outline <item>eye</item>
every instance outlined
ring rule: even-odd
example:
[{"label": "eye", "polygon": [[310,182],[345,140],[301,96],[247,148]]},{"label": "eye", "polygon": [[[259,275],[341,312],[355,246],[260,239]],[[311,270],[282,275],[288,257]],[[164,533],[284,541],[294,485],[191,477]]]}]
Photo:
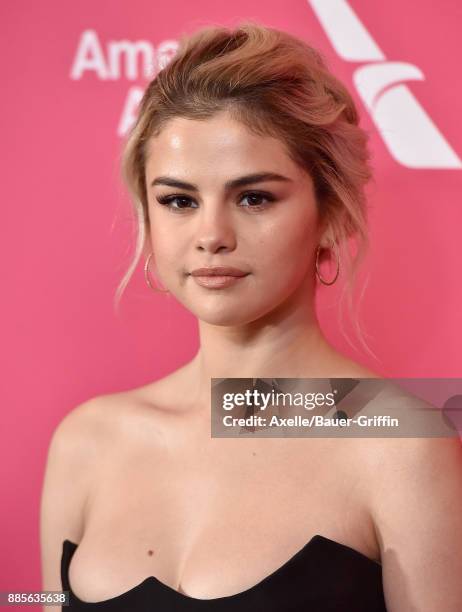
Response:
[{"label": "eye", "polygon": [[[167,208],[172,212],[177,213],[192,208],[198,208],[197,204],[190,198],[184,195],[170,195],[166,196],[160,196],[156,198],[159,203]],[[248,198],[248,204],[240,207],[254,211],[255,210],[259,211],[267,207],[271,202],[275,201],[275,197],[268,193],[252,191],[241,194],[239,202]],[[266,201],[264,204],[260,203],[262,199]],[[191,203],[195,203],[194,207],[189,206]]]},{"label": "eye", "polygon": [[[244,206],[244,208],[248,208],[254,210],[260,210],[266,208],[269,204],[275,200],[275,199],[272,195],[268,193],[258,192],[248,192],[245,194],[243,194],[241,199],[249,198],[250,202],[248,206]],[[261,199],[266,200],[265,204],[258,203]],[[255,204],[255,198],[258,201]]]},{"label": "eye", "polygon": [[[178,212],[185,209],[189,208],[188,204],[192,200],[186,196],[172,195],[170,196],[160,196],[156,198],[159,203],[169,209],[173,212]],[[175,207],[171,204],[176,201],[180,201],[179,205]]]}]

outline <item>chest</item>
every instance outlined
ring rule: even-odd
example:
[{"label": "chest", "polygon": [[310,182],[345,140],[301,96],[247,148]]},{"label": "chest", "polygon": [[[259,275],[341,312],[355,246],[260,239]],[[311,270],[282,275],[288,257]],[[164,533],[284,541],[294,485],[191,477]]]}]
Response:
[{"label": "chest", "polygon": [[85,601],[104,599],[124,591],[151,574],[175,589],[200,598],[227,596],[245,590],[281,566],[317,533],[354,548],[371,558],[379,559],[378,548],[367,508],[367,500],[370,484],[354,457],[348,441],[312,439],[202,439],[180,434],[170,439],[166,434],[153,445],[146,444],[145,437],[116,444],[99,466],[97,482],[89,499],[85,521],[85,532],[68,572],[74,589]]}]

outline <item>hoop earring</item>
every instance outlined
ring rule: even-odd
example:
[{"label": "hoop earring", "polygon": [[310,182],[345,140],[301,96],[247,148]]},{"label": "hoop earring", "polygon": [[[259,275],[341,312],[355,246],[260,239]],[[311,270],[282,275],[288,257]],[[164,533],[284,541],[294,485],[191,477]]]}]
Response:
[{"label": "hoop earring", "polygon": [[318,260],[321,247],[321,245],[318,245],[316,253],[316,273],[321,283],[325,285],[330,285],[334,284],[338,277],[340,269],[340,262],[338,250],[336,248],[335,250],[337,258],[337,268],[335,276],[332,281],[328,282],[323,279],[320,274],[319,267],[319,262]]},{"label": "hoop earring", "polygon": [[144,271],[145,279],[149,287],[153,290],[159,292],[170,293],[170,291],[166,289],[158,288],[154,286],[153,285],[149,277],[149,265],[153,252],[151,252],[147,258],[144,267]]}]

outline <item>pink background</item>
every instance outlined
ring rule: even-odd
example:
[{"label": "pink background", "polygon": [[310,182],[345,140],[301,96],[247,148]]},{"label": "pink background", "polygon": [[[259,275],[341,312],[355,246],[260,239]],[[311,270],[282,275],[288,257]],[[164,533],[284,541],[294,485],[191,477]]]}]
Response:
[{"label": "pink background", "polygon": [[[368,188],[372,210],[370,225],[372,249],[366,267],[371,276],[361,312],[369,343],[382,363],[352,351],[338,331],[334,288],[324,287],[320,292],[321,321],[329,338],[339,349],[385,375],[405,377],[461,377],[462,293],[461,279],[462,175],[461,168],[410,168],[394,159],[354,86],[353,72],[366,62],[350,62],[339,56],[309,2],[301,0],[234,1],[230,5],[204,0],[157,3],[140,0],[114,2],[81,0],[76,2],[10,0],[2,2],[0,39],[3,79],[2,276],[2,370],[1,455],[3,499],[1,506],[0,590],[40,590],[39,503],[45,459],[51,431],[67,412],[90,396],[130,388],[163,376],[193,356],[197,348],[197,321],[177,303],[147,289],[140,266],[123,296],[119,317],[113,312],[113,293],[128,264],[131,247],[128,219],[130,205],[118,178],[120,140],[117,130],[130,87],[146,87],[144,78],[103,80],[88,72],[76,81],[69,76],[83,30],[95,30],[104,51],[108,41],[147,39],[153,46],[207,23],[233,24],[241,18],[251,18],[295,34],[316,46],[326,55],[332,70],[346,83],[358,103],[363,125],[370,133],[376,182]],[[405,84],[459,158],[462,154],[462,131],[460,127],[462,5],[454,0],[391,0],[387,3],[351,0],[349,4],[389,61],[408,62],[418,67],[426,78]]]}]

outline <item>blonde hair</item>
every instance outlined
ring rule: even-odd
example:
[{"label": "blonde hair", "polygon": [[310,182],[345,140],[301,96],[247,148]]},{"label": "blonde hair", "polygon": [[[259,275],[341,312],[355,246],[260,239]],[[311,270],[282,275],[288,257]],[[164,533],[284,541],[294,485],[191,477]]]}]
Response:
[{"label": "blonde hair", "polygon": [[[217,25],[203,27],[192,34],[181,36],[176,54],[149,84],[140,103],[137,119],[124,143],[121,162],[122,177],[129,190],[137,223],[137,236],[134,258],[116,290],[117,304],[149,241],[150,233],[145,176],[146,146],[152,136],[158,135],[167,122],[176,117],[200,120],[209,118],[219,111],[228,110],[233,117],[255,133],[276,137],[285,143],[292,160],[309,173],[313,181],[321,222],[327,221],[340,257],[341,267],[346,269],[346,283],[340,299],[340,312],[344,296],[348,296],[350,315],[353,311],[352,292],[357,270],[368,248],[366,199],[363,187],[372,177],[367,145],[368,135],[359,125],[359,115],[349,91],[329,70],[321,53],[303,41],[285,32],[247,20],[232,29]],[[353,258],[348,245],[350,238],[356,238],[358,249]],[[358,335],[369,353],[356,319],[352,316]]]}]

